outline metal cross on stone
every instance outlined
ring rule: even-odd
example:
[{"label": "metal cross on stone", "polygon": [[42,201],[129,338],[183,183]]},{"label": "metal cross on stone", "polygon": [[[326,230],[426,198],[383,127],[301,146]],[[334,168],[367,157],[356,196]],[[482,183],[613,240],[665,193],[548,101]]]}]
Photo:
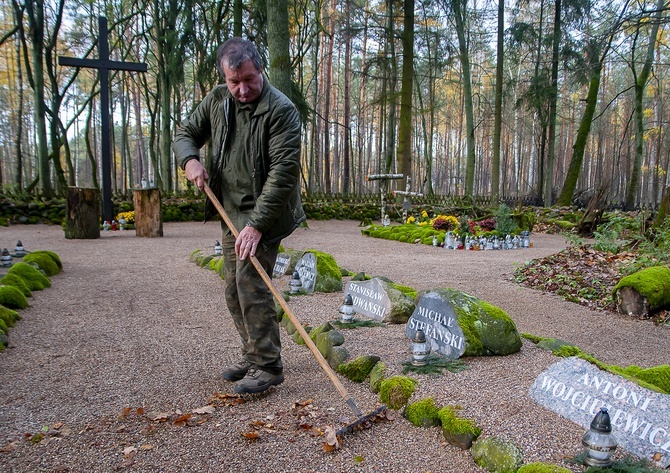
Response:
[{"label": "metal cross on stone", "polygon": [[102,213],[103,221],[111,221],[113,211],[111,189],[111,158],[109,98],[109,70],[117,70],[147,72],[147,64],[109,60],[109,51],[107,21],[105,17],[99,16],[98,21],[99,28],[98,39],[98,59],[82,59],[59,56],[59,65],[66,66],[93,68],[98,69],[100,85],[101,131],[102,192]]}]

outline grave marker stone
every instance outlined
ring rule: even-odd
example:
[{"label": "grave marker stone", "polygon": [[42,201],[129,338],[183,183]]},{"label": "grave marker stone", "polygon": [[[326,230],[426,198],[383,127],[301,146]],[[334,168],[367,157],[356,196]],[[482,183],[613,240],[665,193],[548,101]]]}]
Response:
[{"label": "grave marker stone", "polygon": [[302,285],[302,290],[309,294],[313,293],[317,275],[316,258],[314,254],[309,252],[304,254],[296,266],[295,270],[298,271]]},{"label": "grave marker stone", "polygon": [[287,253],[278,253],[275,264],[273,270],[272,277],[278,277],[286,274],[287,269],[290,263],[290,255]]},{"label": "grave marker stone", "polygon": [[457,321],[452,305],[436,292],[431,291],[422,296],[406,326],[406,336],[412,340],[418,330],[422,330],[426,337],[426,341],[431,343],[431,352],[436,352],[450,358],[458,358],[465,352],[465,340],[463,332]]},{"label": "grave marker stone", "polygon": [[611,419],[612,431],[620,447],[649,461],[655,461],[664,468],[670,467],[670,395],[658,393],[644,388],[619,376],[601,370],[593,364],[572,356],[554,364],[540,374],[530,389],[530,395],[537,402],[564,417],[569,419],[587,429],[602,406],[607,407]]},{"label": "grave marker stone", "polygon": [[391,310],[391,302],[381,281],[377,277],[369,280],[358,282],[350,281],[347,285],[344,295],[351,294],[354,308],[357,313],[363,316],[379,321],[383,321],[385,317]]}]

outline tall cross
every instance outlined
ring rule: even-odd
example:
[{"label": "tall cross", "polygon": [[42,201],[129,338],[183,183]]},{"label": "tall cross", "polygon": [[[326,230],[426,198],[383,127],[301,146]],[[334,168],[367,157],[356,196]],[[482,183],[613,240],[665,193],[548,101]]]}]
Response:
[{"label": "tall cross", "polygon": [[111,153],[109,113],[109,70],[120,70],[142,72],[147,72],[147,64],[115,61],[109,59],[109,51],[107,21],[106,17],[100,16],[98,20],[99,29],[98,44],[98,59],[82,59],[59,56],[59,65],[92,68],[98,69],[100,85],[101,131],[102,190],[102,212],[103,220],[111,221],[113,212],[111,189]]}]

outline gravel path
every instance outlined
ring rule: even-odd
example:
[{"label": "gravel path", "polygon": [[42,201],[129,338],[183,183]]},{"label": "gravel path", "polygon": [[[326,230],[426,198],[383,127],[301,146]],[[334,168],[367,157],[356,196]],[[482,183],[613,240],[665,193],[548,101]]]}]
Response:
[{"label": "gravel path", "polygon": [[[349,409],[309,352],[282,333],[286,382],[279,387],[235,405],[231,384],[219,378],[224,365],[237,359],[238,336],[227,313],[218,276],[187,261],[195,249],[210,250],[220,235],[219,223],[165,223],[163,239],[136,238],[133,231],[104,232],[98,240],[66,240],[60,227],[37,225],[0,228],[0,244],[11,249],[20,238],[28,250],[48,249],[60,254],[65,270],[52,278],[52,288],[34,293],[20,323],[10,330],[10,346],[0,356],[0,472],[106,472],[110,471],[163,472],[311,472],[381,471],[386,472],[484,472],[472,460],[470,453],[444,443],[440,429],[416,428],[401,417],[347,437],[342,450],[326,454],[316,430],[352,419]],[[504,308],[522,332],[568,340],[609,364],[648,366],[667,363],[668,330],[610,313],[598,313],[513,283],[514,265],[560,251],[565,245],[562,236],[533,234],[534,248],[516,251],[478,252],[452,251],[363,237],[356,222],[314,221],[284,241],[286,247],[303,250],[315,248],[332,254],[340,266],[352,271],[384,276],[417,289],[454,287]],[[483,429],[483,436],[498,435],[513,441],[522,450],[526,461],[560,462],[579,453],[583,428],[536,404],[527,393],[538,374],[559,359],[525,341],[521,352],[510,356],[466,359],[469,370],[437,377],[413,374],[420,384],[414,400],[432,396],[438,405],[461,405],[461,415],[474,419]],[[345,345],[353,356],[376,353],[388,365],[390,375],[399,374],[408,355],[403,325],[347,330]],[[343,293],[293,297],[289,303],[301,321],[315,326],[336,318]],[[366,386],[341,378],[363,412],[373,410],[379,400]],[[211,414],[191,413],[210,404],[217,406]],[[282,291],[290,279],[286,276],[275,281]],[[41,432],[43,439],[39,444],[29,441]]]}]

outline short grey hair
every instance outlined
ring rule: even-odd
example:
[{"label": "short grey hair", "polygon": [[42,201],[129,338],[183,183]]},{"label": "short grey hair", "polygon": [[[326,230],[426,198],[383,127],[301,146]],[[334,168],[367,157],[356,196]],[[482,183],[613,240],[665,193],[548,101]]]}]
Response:
[{"label": "short grey hair", "polygon": [[217,50],[216,67],[218,71],[225,80],[225,75],[223,71],[223,66],[224,60],[227,67],[233,70],[237,70],[241,64],[248,60],[251,60],[256,69],[260,72],[262,68],[262,61],[259,52],[252,42],[239,37],[233,37],[223,43]]}]

